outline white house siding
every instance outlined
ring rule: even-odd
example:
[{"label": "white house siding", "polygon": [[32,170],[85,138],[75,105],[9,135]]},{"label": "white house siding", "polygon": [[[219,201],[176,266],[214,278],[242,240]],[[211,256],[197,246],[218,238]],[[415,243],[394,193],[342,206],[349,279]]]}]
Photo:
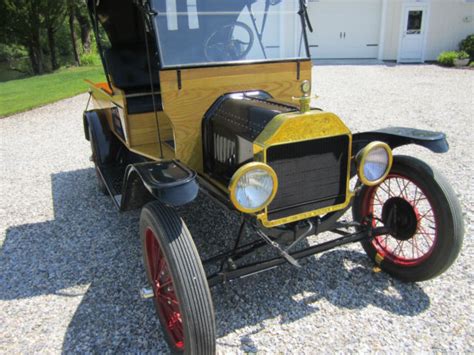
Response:
[{"label": "white house siding", "polygon": [[[404,5],[428,5],[428,17],[424,55],[424,60],[436,60],[439,53],[445,50],[456,50],[460,41],[468,35],[474,33],[474,2],[469,0],[310,0],[309,5],[313,20],[324,18],[324,21],[316,21],[316,27],[323,26],[328,26],[330,31],[350,27],[355,28],[364,21],[363,14],[359,11],[343,11],[336,17],[329,7],[326,14],[324,3],[329,1],[333,3],[333,7],[342,6],[353,9],[359,7],[368,9],[367,17],[374,27],[374,31],[378,31],[379,37],[377,42],[379,46],[376,57],[383,60],[397,60],[399,56],[400,41],[403,23],[402,19],[404,15],[403,10]],[[353,43],[354,55],[342,54],[335,45],[333,56],[330,51],[316,48],[312,48],[312,56],[317,59],[332,58],[365,58],[364,53],[356,49]],[[321,30],[319,34],[310,34],[310,44],[315,44],[327,42],[328,38],[320,38],[329,36],[327,29]],[[376,4],[383,10],[379,11],[380,25],[374,19],[374,9]],[[333,23],[342,23],[339,27]],[[338,38],[333,39],[337,44]],[[370,8],[367,3],[372,3]],[[341,13],[345,15],[342,19]],[[319,12],[315,13],[318,8]]]},{"label": "white house siding", "polygon": [[425,53],[424,60],[436,60],[441,51],[448,50],[456,50],[460,41],[470,34],[474,34],[474,3],[470,3],[465,0],[426,0],[422,1],[410,0],[379,0],[384,2],[387,8],[385,22],[385,35],[383,39],[383,50],[379,59],[388,60],[397,60],[400,41],[402,21],[402,10],[404,4],[428,4],[429,8],[429,13]]},{"label": "white house siding", "polygon": [[454,50],[458,49],[458,43],[468,35],[474,33],[474,3],[467,3],[463,0],[437,0],[432,2],[431,11],[430,26],[428,32],[425,60],[435,60],[442,50]]},{"label": "white house siding", "polygon": [[[386,6],[385,17],[382,21],[382,26],[385,26],[384,37],[382,38],[381,45],[383,50],[379,58],[385,60],[396,60],[397,58],[401,27],[401,22],[402,0],[385,0],[384,6]],[[382,2],[383,0],[379,0]]]}]

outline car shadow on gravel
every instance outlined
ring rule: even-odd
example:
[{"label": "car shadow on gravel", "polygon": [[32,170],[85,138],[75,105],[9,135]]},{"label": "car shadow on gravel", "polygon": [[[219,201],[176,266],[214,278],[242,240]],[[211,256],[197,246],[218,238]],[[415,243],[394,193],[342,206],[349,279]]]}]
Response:
[{"label": "car shadow on gravel", "polygon": [[[139,212],[121,214],[115,208],[110,198],[100,194],[95,187],[95,174],[93,168],[55,174],[51,176],[54,219],[45,222],[15,226],[8,229],[6,239],[0,252],[0,300],[15,300],[30,299],[35,306],[32,311],[36,316],[51,319],[51,314],[56,314],[58,319],[71,318],[63,342],[63,351],[86,353],[125,351],[131,352],[155,350],[159,352],[168,351],[155,316],[152,302],[143,302],[139,296],[139,289],[145,285],[145,275],[141,258],[141,247],[138,235],[138,224]],[[79,304],[74,311],[58,309],[56,305]],[[61,298],[76,298],[71,303]],[[34,297],[44,297],[36,301]],[[39,309],[44,304],[44,310]]]},{"label": "car shadow on gravel", "polygon": [[[342,247],[302,260],[300,269],[287,265],[262,273],[214,287],[212,291],[217,323],[218,338],[225,336],[236,330],[245,328],[250,326],[252,330],[241,337],[241,350],[248,352],[258,351],[252,340],[252,334],[266,331],[264,321],[271,319],[279,319],[280,324],[290,324],[311,314],[317,315],[321,307],[326,307],[327,303],[340,309],[355,310],[371,306],[391,314],[410,317],[418,315],[430,307],[430,298],[418,284],[401,282],[378,270],[368,258],[362,248],[356,243],[354,247]],[[219,246],[220,251],[232,247],[240,222],[237,217],[223,211],[213,201],[200,197],[197,201],[179,211],[194,237],[201,255],[209,256],[207,245]],[[275,257],[270,253],[262,252],[260,257]],[[324,326],[325,320],[322,316],[319,323]],[[318,237],[312,237],[313,244]],[[301,241],[303,247],[309,244]],[[246,239],[252,239],[247,234]],[[225,346],[237,346],[231,344]]]},{"label": "car shadow on gravel", "polygon": [[[44,301],[44,310],[33,309],[39,317],[56,313],[58,318],[70,317],[71,321],[64,336],[63,352],[88,352],[166,352],[167,348],[155,316],[152,302],[140,300],[138,291],[146,282],[138,233],[139,211],[121,214],[116,211],[110,199],[98,193],[94,185],[95,174],[92,168],[55,174],[51,176],[54,219],[43,222],[10,227],[0,253],[0,300],[15,300],[32,299],[33,305],[40,307]],[[399,283],[383,273],[374,273],[371,265],[363,253],[348,249],[337,249],[305,260],[300,270],[286,265],[274,270],[213,288],[212,292],[216,315],[218,338],[245,327],[256,326],[254,333],[264,329],[263,321],[278,317],[281,324],[287,324],[319,311],[319,307],[327,301],[338,308],[359,309],[371,305],[392,313],[404,316],[415,316],[429,307],[429,298],[419,285]],[[203,258],[215,254],[231,245],[238,226],[238,218],[220,208],[212,201],[201,196],[195,202],[179,210],[195,239]],[[80,303],[72,313],[54,306],[66,303],[69,298],[78,299],[72,303]],[[242,339],[243,350],[249,350],[248,345],[251,333]],[[39,301],[34,297],[45,297]]]}]

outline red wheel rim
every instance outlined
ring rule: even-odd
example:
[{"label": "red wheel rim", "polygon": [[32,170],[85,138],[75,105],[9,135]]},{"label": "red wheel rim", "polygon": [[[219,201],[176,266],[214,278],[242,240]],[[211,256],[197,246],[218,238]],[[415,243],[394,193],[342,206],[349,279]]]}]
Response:
[{"label": "red wheel rim", "polygon": [[425,192],[416,182],[405,176],[398,174],[390,174],[380,185],[370,188],[365,198],[363,216],[373,215],[374,219],[373,223],[374,227],[383,226],[382,217],[382,211],[388,200],[392,198],[399,198],[404,200],[410,204],[416,217],[416,230],[411,237],[405,240],[401,240],[389,234],[375,237],[371,242],[378,254],[384,258],[389,260],[395,264],[406,266],[415,266],[420,264],[428,258],[433,251],[437,241],[438,233],[438,221],[433,209],[433,205]]},{"label": "red wheel rim", "polygon": [[151,228],[147,228],[145,235],[146,251],[147,255],[148,265],[152,282],[152,285],[155,297],[154,298],[159,314],[165,325],[165,330],[177,349],[184,350],[184,335],[183,324],[180,307],[176,296],[172,279],[166,259],[163,254],[155,235]]}]

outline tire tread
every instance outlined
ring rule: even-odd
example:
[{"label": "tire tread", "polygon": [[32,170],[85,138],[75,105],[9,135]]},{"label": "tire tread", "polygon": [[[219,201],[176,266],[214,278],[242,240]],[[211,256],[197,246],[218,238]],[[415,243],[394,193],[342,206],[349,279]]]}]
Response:
[{"label": "tire tread", "polygon": [[[148,219],[145,215],[153,218],[159,225],[165,242],[173,259],[168,258],[167,262],[170,266],[179,275],[179,279],[173,278],[176,291],[184,301],[181,306],[189,305],[187,309],[180,308],[183,315],[188,322],[193,323],[188,325],[190,339],[185,340],[186,347],[185,354],[215,354],[215,323],[211,297],[206,276],[200,260],[199,254],[193,241],[191,235],[184,222],[172,209],[155,201],[146,205],[142,211],[142,219]],[[141,233],[143,237],[142,228],[141,222]]]}]

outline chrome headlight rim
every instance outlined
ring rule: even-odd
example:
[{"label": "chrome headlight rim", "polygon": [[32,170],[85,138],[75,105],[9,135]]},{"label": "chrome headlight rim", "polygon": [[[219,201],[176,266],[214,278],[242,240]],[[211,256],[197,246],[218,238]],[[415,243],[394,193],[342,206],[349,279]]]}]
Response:
[{"label": "chrome headlight rim", "polygon": [[[233,175],[229,184],[229,193],[230,199],[235,208],[240,211],[246,213],[255,213],[261,211],[267,207],[271,203],[275,196],[277,192],[278,188],[278,181],[277,176],[274,170],[268,165],[264,163],[260,162],[252,162],[244,165],[237,170]],[[256,208],[248,208],[242,205],[238,202],[236,194],[237,190],[237,185],[241,178],[246,174],[254,170],[262,170],[269,174],[272,179],[273,183],[273,188],[272,192],[265,202],[260,206]]]},{"label": "chrome headlight rim", "polygon": [[[360,150],[356,157],[357,167],[357,174],[360,180],[364,185],[369,186],[374,186],[378,185],[386,179],[390,172],[393,162],[393,155],[392,150],[388,144],[384,142],[379,141],[375,141],[370,143]],[[365,164],[368,156],[372,151],[379,148],[381,148],[386,151],[388,159],[388,163],[384,173],[381,177],[375,180],[370,180],[365,176],[364,171]]]}]

